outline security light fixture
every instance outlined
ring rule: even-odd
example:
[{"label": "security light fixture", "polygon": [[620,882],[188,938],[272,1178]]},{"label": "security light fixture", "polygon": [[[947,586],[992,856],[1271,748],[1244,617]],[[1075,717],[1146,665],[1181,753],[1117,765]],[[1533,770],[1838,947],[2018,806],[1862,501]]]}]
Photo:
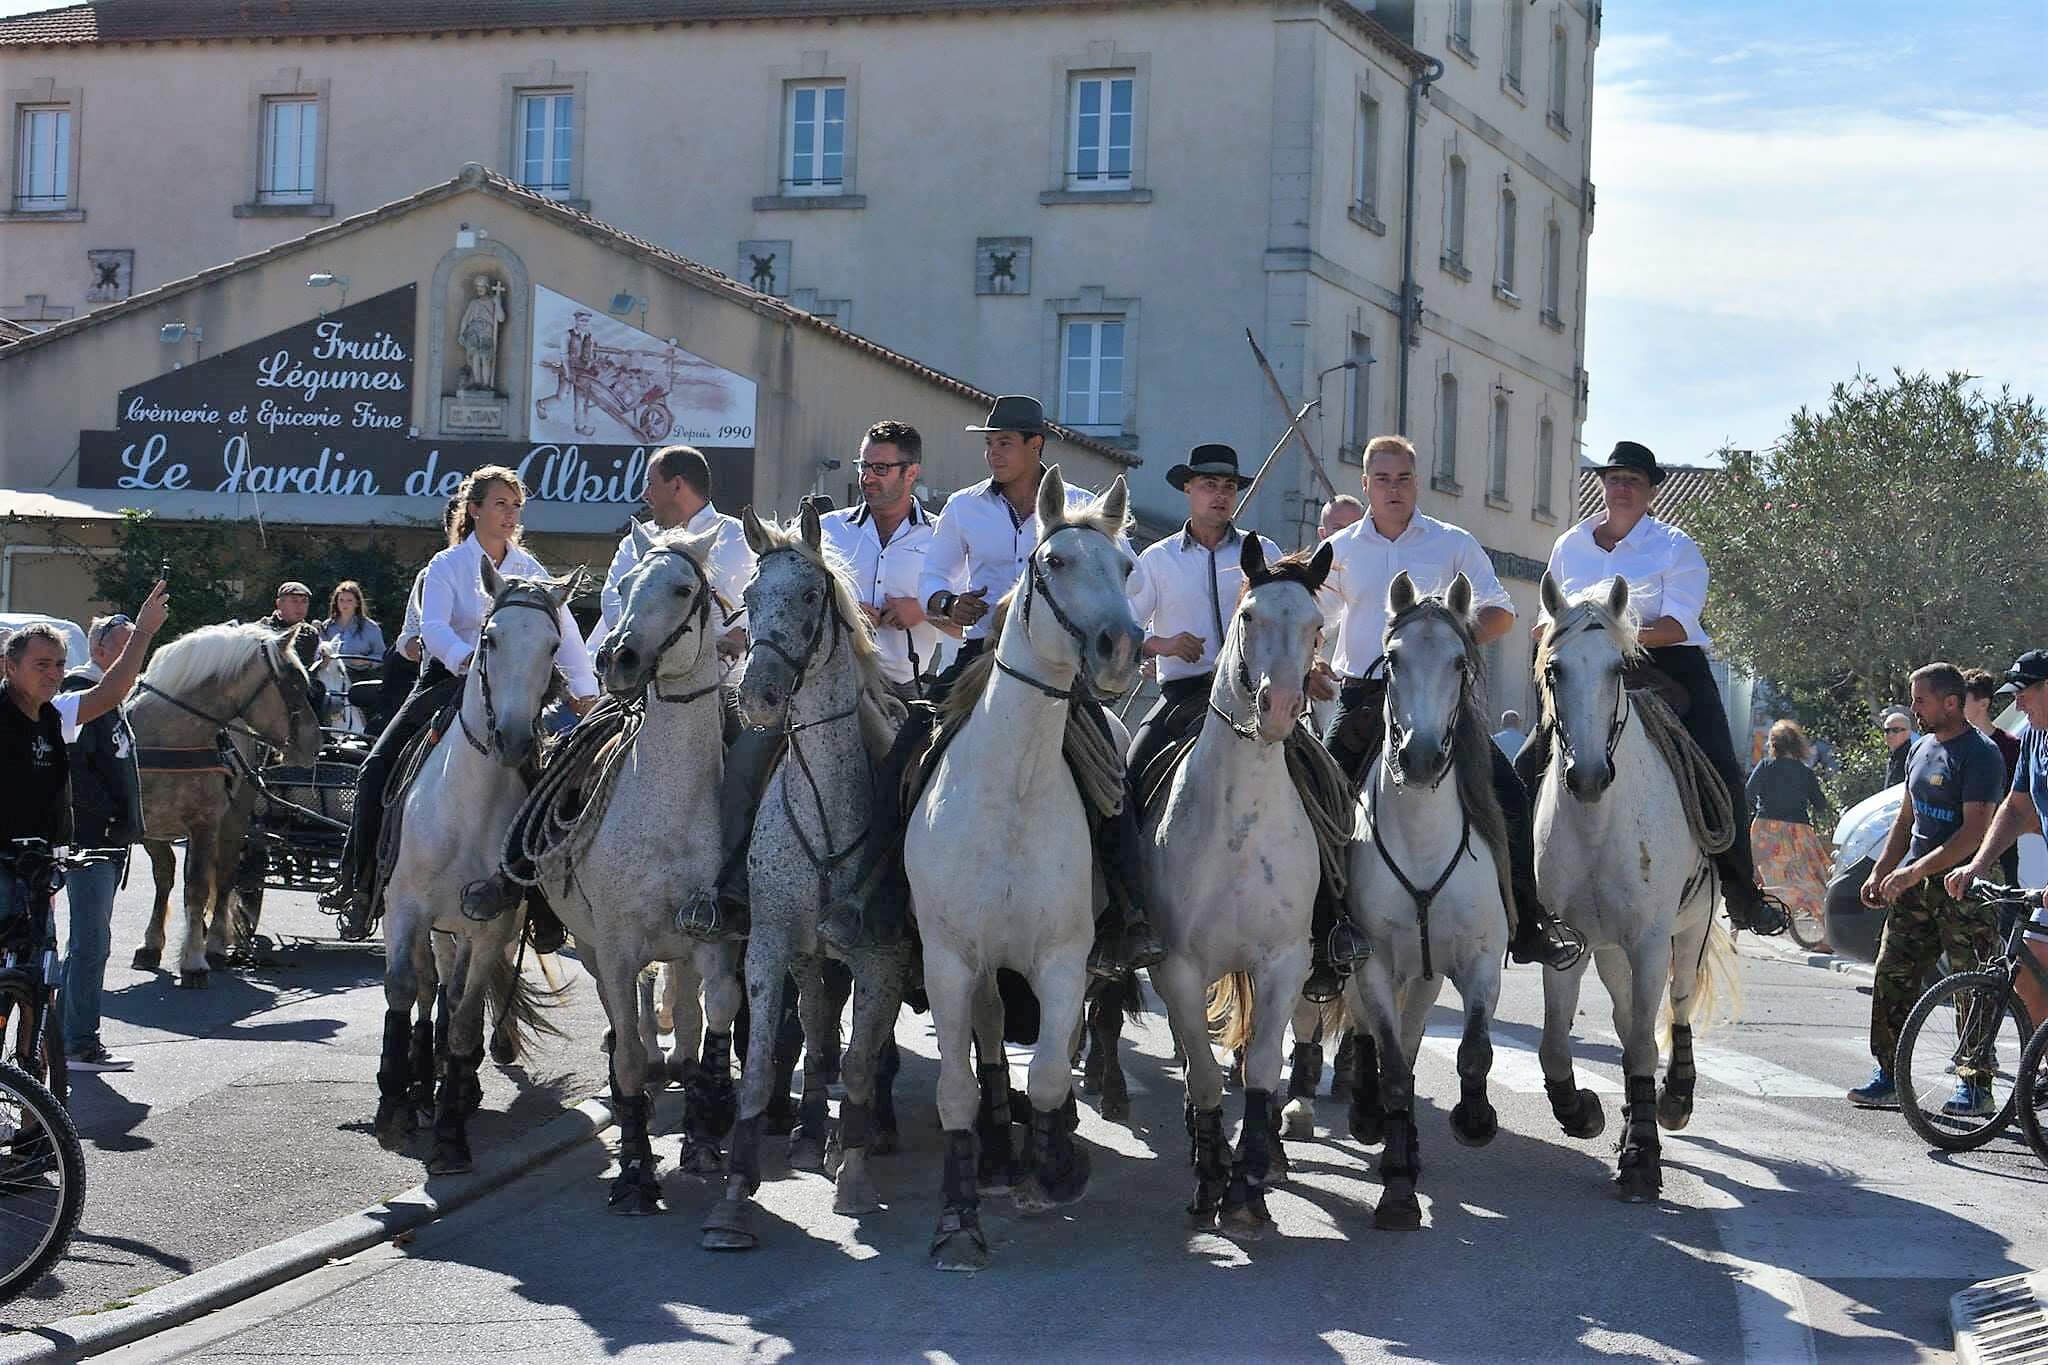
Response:
[{"label": "security light fixture", "polygon": [[159,328],[159,342],[168,345],[177,345],[189,338],[195,341],[203,340],[203,330],[200,325],[178,321],[164,324]]},{"label": "security light fixture", "polygon": [[637,311],[640,316],[640,327],[644,332],[649,301],[645,298],[622,290],[611,297],[606,310],[609,314],[623,318]]}]

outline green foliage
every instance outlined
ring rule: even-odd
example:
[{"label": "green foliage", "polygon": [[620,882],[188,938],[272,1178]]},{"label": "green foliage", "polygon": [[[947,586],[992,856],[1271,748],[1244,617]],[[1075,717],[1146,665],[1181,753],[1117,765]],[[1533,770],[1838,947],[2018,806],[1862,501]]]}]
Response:
[{"label": "green foliage", "polygon": [[2002,671],[2020,651],[2041,645],[2040,608],[2048,599],[2048,561],[2038,529],[2048,523],[2048,415],[2028,397],[1980,393],[1969,376],[1895,373],[1888,381],[1864,374],[1834,387],[1823,410],[1796,412],[1785,435],[1769,451],[1721,451],[1726,477],[1690,525],[1713,571],[1709,626],[1719,651],[1778,683],[1798,704],[1810,728],[1852,755],[1875,738],[1871,717],[1880,706],[1906,698],[1909,672],[1936,659]]}]

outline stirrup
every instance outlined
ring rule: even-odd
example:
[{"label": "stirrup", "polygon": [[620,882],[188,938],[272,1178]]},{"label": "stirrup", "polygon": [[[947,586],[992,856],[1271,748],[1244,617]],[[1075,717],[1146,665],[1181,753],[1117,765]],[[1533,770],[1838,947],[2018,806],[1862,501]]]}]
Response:
[{"label": "stirrup", "polygon": [[470,882],[463,887],[460,907],[465,919],[480,923],[493,921],[518,904],[523,897],[520,889],[512,884],[499,873],[488,877]]},{"label": "stirrup", "polygon": [[1736,905],[1728,905],[1729,918],[1735,927],[1764,937],[1782,935],[1790,929],[1790,910],[1778,896],[1757,887],[1755,899],[1738,915]]},{"label": "stirrup", "polygon": [[675,928],[686,936],[702,942],[717,942],[746,936],[749,922],[743,907],[722,897],[717,887],[693,893],[674,916]]},{"label": "stirrup", "polygon": [[1587,947],[1584,936],[1560,919],[1546,916],[1529,935],[1531,941],[1521,945],[1523,951],[1529,954],[1527,958],[1517,955],[1515,944],[1511,942],[1509,956],[1513,961],[1538,963],[1550,970],[1567,971],[1578,965]]}]

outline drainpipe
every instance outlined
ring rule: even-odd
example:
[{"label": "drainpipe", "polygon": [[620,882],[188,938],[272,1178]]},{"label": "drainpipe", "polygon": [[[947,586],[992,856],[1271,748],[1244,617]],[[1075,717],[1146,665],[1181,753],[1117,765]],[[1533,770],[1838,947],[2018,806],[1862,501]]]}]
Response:
[{"label": "drainpipe", "polygon": [[1441,59],[1424,56],[1425,67],[1411,78],[1407,94],[1406,162],[1404,181],[1402,272],[1400,312],[1397,413],[1396,431],[1408,434],[1411,352],[1419,342],[1419,309],[1417,305],[1414,260],[1414,224],[1417,142],[1421,105],[1429,86],[1441,77],[1445,68]]}]

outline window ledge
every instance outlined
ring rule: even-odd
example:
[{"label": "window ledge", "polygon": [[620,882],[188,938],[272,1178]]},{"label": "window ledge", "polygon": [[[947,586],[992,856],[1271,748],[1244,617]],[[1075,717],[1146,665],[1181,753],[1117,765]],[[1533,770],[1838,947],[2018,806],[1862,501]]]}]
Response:
[{"label": "window ledge", "polygon": [[1525,93],[1520,84],[1511,77],[1504,74],[1501,79],[1500,86],[1502,92],[1518,105],[1526,108],[1527,102]]},{"label": "window ledge", "polygon": [[9,209],[0,211],[0,222],[39,222],[78,223],[86,220],[86,212],[82,209],[48,210],[29,210]]},{"label": "window ledge", "polygon": [[1471,272],[1459,257],[1447,253],[1440,256],[1440,266],[1446,272],[1463,281],[1470,281],[1472,277]]},{"label": "window ledge", "polygon": [[1152,191],[1143,187],[1123,190],[1084,191],[1060,189],[1043,191],[1037,196],[1041,205],[1125,204],[1150,204],[1153,199]]},{"label": "window ledge", "polygon": [[1489,492],[1486,497],[1485,502],[1488,507],[1497,510],[1512,511],[1512,502],[1505,496]]},{"label": "window ledge", "polygon": [[1435,491],[1441,492],[1454,496],[1462,495],[1462,486],[1454,478],[1439,474],[1433,474],[1431,478],[1431,488]]},{"label": "window ledge", "polygon": [[1347,444],[1339,447],[1337,451],[1337,458],[1340,463],[1356,466],[1363,466],[1363,447],[1355,444]]},{"label": "window ledge", "polygon": [[1379,236],[1385,236],[1387,232],[1386,224],[1369,209],[1354,202],[1347,209],[1348,216],[1352,222]]},{"label": "window ledge", "polygon": [[1556,311],[1547,308],[1541,311],[1540,319],[1543,325],[1556,332],[1562,332],[1566,329],[1562,319]]},{"label": "window ledge", "polygon": [[1493,295],[1500,301],[1512,307],[1517,308],[1521,306],[1520,296],[1511,288],[1497,280],[1493,286]]},{"label": "window ledge", "polygon": [[867,198],[864,194],[848,193],[829,194],[783,194],[756,196],[752,201],[753,211],[760,212],[794,210],[858,210],[867,207]]},{"label": "window ledge", "polygon": [[1532,519],[1546,525],[1555,525],[1557,521],[1555,514],[1549,509],[1540,507],[1532,509]]},{"label": "window ledge", "polygon": [[331,203],[279,203],[250,202],[234,204],[232,212],[235,218],[332,218],[336,209]]},{"label": "window ledge", "polygon": [[1059,424],[1070,430],[1100,443],[1127,450],[1135,450],[1138,445],[1138,435],[1119,426],[1099,424],[1090,425],[1063,422]]},{"label": "window ledge", "polygon": [[1478,62],[1476,53],[1466,38],[1453,34],[1447,40],[1446,45],[1448,49],[1470,65],[1476,66]]},{"label": "window ledge", "polygon": [[1561,114],[1554,110],[1547,112],[1546,124],[1552,131],[1569,140],[1571,131]]}]

